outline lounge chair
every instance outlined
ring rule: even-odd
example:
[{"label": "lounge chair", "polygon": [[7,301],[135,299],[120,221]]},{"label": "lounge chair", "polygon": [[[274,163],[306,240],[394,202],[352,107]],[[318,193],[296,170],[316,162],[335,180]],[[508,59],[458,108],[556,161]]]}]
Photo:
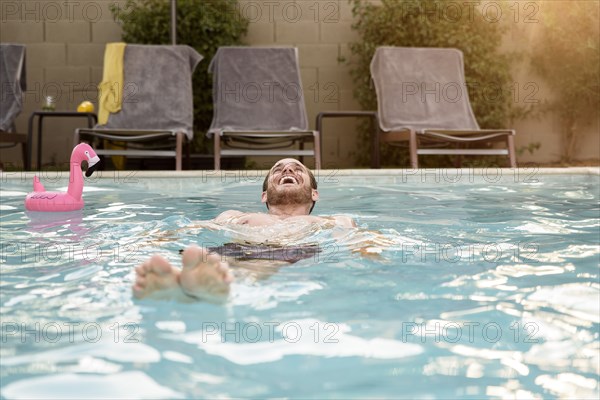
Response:
[{"label": "lounge chair", "polygon": [[[213,74],[213,91],[214,113],[212,123],[206,136],[214,138],[214,170],[220,170],[222,156],[313,156],[315,160],[315,168],[320,169],[320,133],[309,129],[298,65],[298,52],[296,48],[220,47],[208,68]],[[306,142],[313,142],[312,149],[303,149]]]},{"label": "lounge chair", "polygon": [[27,165],[27,135],[16,133],[15,120],[22,110],[24,105],[23,96],[26,86],[26,77],[25,58],[26,50],[25,45],[1,43],[0,49],[0,148],[9,148],[21,144],[23,161],[24,165]]},{"label": "lounge chair", "polygon": [[[93,129],[76,129],[74,141],[78,143],[82,139],[90,137],[98,141],[100,147],[105,140],[117,144],[107,148],[95,150],[98,155],[137,157],[174,157],[176,170],[182,170],[182,151],[184,142],[193,139],[193,115],[192,74],[202,56],[189,46],[179,45],[134,45],[128,44],[125,48],[123,59],[123,85],[121,90],[111,79],[103,80],[100,87],[106,90],[112,90],[111,96],[122,95],[120,111],[110,113],[105,124],[101,122]],[[112,76],[106,72],[110,65],[108,44],[105,56],[105,77]],[[99,116],[107,102],[100,93]]]},{"label": "lounge chair", "polygon": [[[379,126],[382,132],[375,137],[375,165],[379,165],[379,142],[409,142],[411,168],[418,168],[418,156],[442,154],[457,155],[507,155],[510,167],[516,168],[514,144],[515,131],[510,129],[480,129],[472,111],[465,81],[462,52],[456,49],[389,47],[379,47],[376,51],[370,66],[378,101],[378,116]],[[501,149],[485,146],[492,142],[503,142],[506,146]],[[479,148],[464,148],[466,144],[480,144]],[[454,144],[456,148],[447,148],[449,144]],[[429,147],[432,145],[441,145],[446,147]]]}]

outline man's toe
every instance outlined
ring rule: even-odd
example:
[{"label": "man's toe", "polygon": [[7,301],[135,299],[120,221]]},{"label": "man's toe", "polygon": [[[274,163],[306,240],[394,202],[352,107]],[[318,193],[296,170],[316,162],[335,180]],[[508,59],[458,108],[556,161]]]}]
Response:
[{"label": "man's toe", "polygon": [[152,272],[161,275],[167,274],[171,272],[171,267],[170,262],[160,255],[156,254],[151,257],[148,268]]}]

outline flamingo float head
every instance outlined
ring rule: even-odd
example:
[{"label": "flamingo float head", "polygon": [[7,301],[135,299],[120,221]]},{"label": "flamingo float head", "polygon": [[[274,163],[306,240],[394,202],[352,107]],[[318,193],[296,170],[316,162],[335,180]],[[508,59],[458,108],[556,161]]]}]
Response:
[{"label": "flamingo float head", "polygon": [[90,177],[93,173],[99,166],[99,158],[91,146],[86,143],[79,143],[73,150],[71,157],[71,162],[76,162],[80,164],[83,160],[87,162],[87,168],[85,174],[86,177]]}]

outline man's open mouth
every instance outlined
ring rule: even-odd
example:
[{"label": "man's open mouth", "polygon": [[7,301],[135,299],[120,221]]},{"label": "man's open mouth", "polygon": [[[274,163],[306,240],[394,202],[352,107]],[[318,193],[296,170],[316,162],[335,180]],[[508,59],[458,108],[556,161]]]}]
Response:
[{"label": "man's open mouth", "polygon": [[287,184],[298,184],[298,182],[296,178],[292,176],[285,176],[281,178],[279,182],[280,185]]}]

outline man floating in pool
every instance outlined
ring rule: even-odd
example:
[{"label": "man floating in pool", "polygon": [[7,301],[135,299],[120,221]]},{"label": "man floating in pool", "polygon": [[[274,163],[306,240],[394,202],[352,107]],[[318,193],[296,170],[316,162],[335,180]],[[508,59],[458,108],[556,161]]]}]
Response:
[{"label": "man floating in pool", "polygon": [[[215,224],[234,224],[252,226],[264,226],[287,225],[299,222],[314,224],[325,224],[345,228],[351,228],[356,226],[352,219],[344,216],[320,217],[309,215],[319,197],[316,179],[310,170],[296,159],[284,159],[277,162],[270,170],[263,183],[262,202],[266,204],[268,213],[247,213],[233,210],[225,211],[214,219]],[[190,246],[183,251],[181,271],[176,268],[160,255],[155,255],[136,268],[136,280],[132,288],[135,298],[151,297],[157,299],[165,298],[183,300],[201,299],[212,300],[225,298],[229,292],[231,283],[234,279],[227,262],[218,254],[197,246]]]}]

